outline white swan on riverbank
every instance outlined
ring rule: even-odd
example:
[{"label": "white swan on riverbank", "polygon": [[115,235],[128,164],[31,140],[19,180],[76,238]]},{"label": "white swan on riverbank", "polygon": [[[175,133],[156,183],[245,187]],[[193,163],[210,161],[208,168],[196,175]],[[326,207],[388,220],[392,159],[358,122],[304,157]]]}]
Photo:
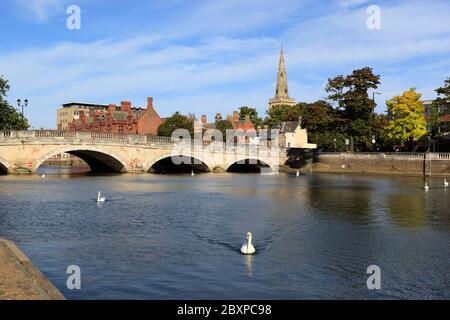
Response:
[{"label": "white swan on riverbank", "polygon": [[445,178],[444,180],[444,188],[448,188],[449,187],[449,183]]},{"label": "white swan on riverbank", "polygon": [[255,253],[256,251],[252,243],[252,234],[253,233],[249,232],[247,234],[247,241],[242,245],[241,249],[241,253],[247,255],[251,255]]},{"label": "white swan on riverbank", "polygon": [[425,183],[425,184],[423,188],[426,192],[427,191],[430,189],[426,182]]},{"label": "white swan on riverbank", "polygon": [[105,197],[101,197],[101,193],[102,192],[98,191],[98,195],[97,200],[98,203],[102,203],[106,201],[106,198]]}]

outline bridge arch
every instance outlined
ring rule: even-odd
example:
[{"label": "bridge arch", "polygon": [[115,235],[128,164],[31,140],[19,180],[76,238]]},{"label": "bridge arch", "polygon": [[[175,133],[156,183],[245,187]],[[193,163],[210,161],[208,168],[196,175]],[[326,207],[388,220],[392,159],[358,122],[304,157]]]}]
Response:
[{"label": "bridge arch", "polygon": [[106,172],[127,173],[127,162],[123,160],[120,156],[108,150],[104,150],[103,148],[92,146],[71,146],[73,147],[60,148],[46,154],[37,160],[35,164],[35,171],[42,165],[42,163],[56,155],[63,153],[71,154],[81,159],[87,163],[93,172]]},{"label": "bridge arch", "polygon": [[9,170],[9,165],[7,161],[2,158],[0,158],[0,175],[4,175],[8,174]]},{"label": "bridge arch", "polygon": [[212,171],[211,161],[203,157],[192,154],[181,153],[176,156],[185,157],[188,161],[190,163],[178,164],[173,163],[172,158],[173,154],[171,153],[159,156],[151,160],[145,169],[146,172],[155,173],[178,172],[184,172],[188,173],[192,171],[197,172],[202,172],[204,173]]},{"label": "bridge arch", "polygon": [[255,158],[243,157],[240,159],[235,159],[227,163],[226,167],[226,171],[229,172],[253,173],[261,172],[262,167],[263,168],[267,168],[273,171],[273,167],[268,163],[258,158]]}]

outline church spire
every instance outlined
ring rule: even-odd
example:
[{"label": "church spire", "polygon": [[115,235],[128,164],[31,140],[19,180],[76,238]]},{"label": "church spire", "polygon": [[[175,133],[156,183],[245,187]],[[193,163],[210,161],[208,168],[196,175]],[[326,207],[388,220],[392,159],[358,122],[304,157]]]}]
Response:
[{"label": "church spire", "polygon": [[289,97],[288,93],[288,89],[287,78],[285,62],[284,57],[284,53],[283,46],[281,46],[280,58],[278,72],[277,79],[276,94],[275,98],[280,98],[282,97],[287,98]]},{"label": "church spire", "polygon": [[289,97],[287,77],[286,67],[285,63],[283,46],[281,46],[280,57],[277,77],[277,81],[275,97],[269,100],[269,111],[273,106],[284,105],[295,105],[295,100]]}]

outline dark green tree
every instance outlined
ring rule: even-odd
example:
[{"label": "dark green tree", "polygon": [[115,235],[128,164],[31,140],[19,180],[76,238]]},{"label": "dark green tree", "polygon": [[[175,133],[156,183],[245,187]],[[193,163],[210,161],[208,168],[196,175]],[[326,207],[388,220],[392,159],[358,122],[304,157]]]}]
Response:
[{"label": "dark green tree", "polygon": [[244,120],[246,116],[249,116],[251,121],[255,127],[257,127],[263,124],[263,120],[259,117],[256,108],[252,108],[247,106],[244,106],[240,108],[240,112],[239,116],[240,120]]},{"label": "dark green tree", "polygon": [[230,129],[233,129],[233,126],[231,122],[227,120],[221,120],[215,123],[215,129],[219,130],[222,133],[224,141],[226,141],[227,135],[226,136],[226,131]]},{"label": "dark green tree", "polygon": [[188,130],[191,134],[192,138],[193,136],[193,120],[186,116],[182,115],[178,112],[174,113],[171,117],[167,118],[165,122],[161,124],[158,128],[158,135],[163,136],[170,137],[175,130],[178,129],[184,129]]},{"label": "dark green tree", "polygon": [[271,127],[280,124],[281,122],[292,121],[297,121],[301,115],[299,106],[297,105],[292,106],[288,105],[280,105],[272,108],[267,112],[268,116],[265,121],[265,124]]},{"label": "dark green tree", "polygon": [[318,145],[318,147],[324,151],[346,151],[345,138],[342,128],[342,121],[339,119],[337,110],[336,112],[329,103],[323,100],[320,100],[312,103],[299,103],[298,106],[300,109],[300,114],[302,118],[302,127],[308,130],[309,141]]},{"label": "dark green tree", "polygon": [[435,90],[438,96],[434,102],[432,106],[431,117],[432,135],[437,136],[440,131],[441,123],[441,117],[447,114],[450,114],[450,78],[444,81],[444,86],[439,88]]},{"label": "dark green tree", "polygon": [[331,130],[336,119],[335,111],[332,107],[328,102],[321,100],[311,103],[302,103],[298,104],[300,112],[300,116],[302,117],[302,127],[306,129],[310,132],[323,132]]},{"label": "dark green tree", "polygon": [[0,76],[0,130],[25,130],[29,128],[29,125],[27,120],[21,113],[17,111],[7,102],[6,97],[10,87],[7,80]]},{"label": "dark green tree", "polygon": [[368,90],[373,89],[377,89],[380,82],[380,75],[374,75],[371,68],[365,66],[365,68],[354,70],[351,75],[345,76],[341,75],[329,80],[325,90],[329,93],[328,99],[336,103],[337,109],[341,112],[341,116],[344,121],[345,133],[349,136],[353,137],[355,146],[359,150],[366,150],[370,149],[371,143],[370,131],[371,127],[372,114],[375,107],[375,102],[368,96]]}]

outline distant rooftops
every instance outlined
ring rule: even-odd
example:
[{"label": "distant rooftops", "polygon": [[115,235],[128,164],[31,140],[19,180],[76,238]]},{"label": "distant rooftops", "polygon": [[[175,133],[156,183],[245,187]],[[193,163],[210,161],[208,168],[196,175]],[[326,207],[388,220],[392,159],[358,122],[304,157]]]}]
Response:
[{"label": "distant rooftops", "polygon": [[[63,108],[74,108],[87,109],[102,110],[107,111],[109,107],[109,105],[99,104],[95,104],[79,102],[71,102],[63,104],[62,103]],[[136,111],[141,110],[146,110],[146,108],[138,107],[132,107],[131,109]],[[116,110],[119,111],[121,110],[121,106],[116,106]]]}]

